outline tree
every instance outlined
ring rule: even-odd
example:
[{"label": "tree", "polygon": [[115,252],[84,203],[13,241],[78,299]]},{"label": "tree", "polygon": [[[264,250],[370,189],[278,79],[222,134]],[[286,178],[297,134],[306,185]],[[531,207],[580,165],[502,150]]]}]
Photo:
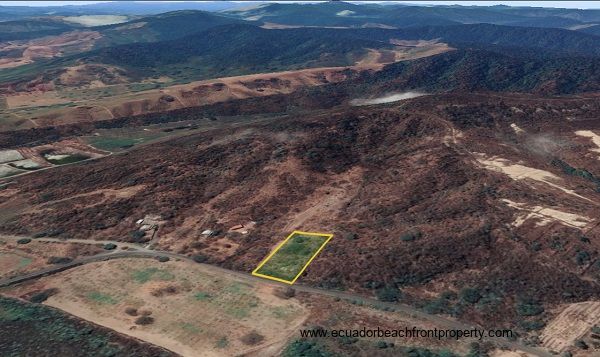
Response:
[{"label": "tree", "polygon": [[106,250],[113,250],[117,248],[117,245],[113,243],[108,243],[103,246],[103,248]]},{"label": "tree", "polygon": [[153,323],[154,322],[154,318],[150,316],[145,315],[137,318],[134,322],[138,325],[148,325]]}]

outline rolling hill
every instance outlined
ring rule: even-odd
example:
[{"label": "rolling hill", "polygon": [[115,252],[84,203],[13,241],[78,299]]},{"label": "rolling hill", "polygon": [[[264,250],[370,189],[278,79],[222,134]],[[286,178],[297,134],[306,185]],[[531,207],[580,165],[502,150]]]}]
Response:
[{"label": "rolling hill", "polygon": [[380,92],[414,89],[431,92],[456,91],[494,91],[527,92],[554,94],[563,94],[596,91],[600,90],[600,58],[572,57],[553,59],[533,59],[511,56],[483,50],[458,50],[412,61],[400,62],[388,65],[381,71],[371,76],[365,76],[356,80],[355,86],[370,86],[377,83]]},{"label": "rolling hill", "polygon": [[102,47],[127,43],[140,42],[147,42],[177,39],[187,35],[204,31],[213,27],[229,24],[234,24],[247,23],[249,22],[213,13],[195,10],[181,10],[143,17],[121,24],[98,27],[93,29],[101,32],[104,39],[97,44]]},{"label": "rolling hill", "polygon": [[137,44],[111,47],[99,50],[86,56],[85,60],[116,65],[132,69],[142,69],[148,73],[177,75],[176,71],[183,71],[198,73],[202,76],[212,75],[217,77],[238,74],[322,66],[340,66],[352,64],[361,56],[366,53],[366,48],[375,48],[392,47],[385,42],[353,38],[351,33],[331,30],[314,31],[309,29],[267,30],[252,25],[228,25],[210,29],[206,31],[175,40],[149,44]]}]

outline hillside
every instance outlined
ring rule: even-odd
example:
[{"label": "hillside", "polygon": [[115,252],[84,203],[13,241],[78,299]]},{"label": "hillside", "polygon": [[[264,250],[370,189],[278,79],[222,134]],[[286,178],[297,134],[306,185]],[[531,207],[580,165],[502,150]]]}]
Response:
[{"label": "hillside", "polygon": [[[303,42],[310,42],[299,53],[313,46],[322,46],[327,52],[338,53],[368,46],[380,47],[392,39],[403,40],[439,40],[460,48],[472,45],[488,45],[517,47],[567,54],[600,55],[600,42],[596,36],[568,30],[517,27],[481,24],[471,25],[430,26],[399,30],[383,29],[325,29],[303,28],[276,30],[266,30],[246,25],[234,25],[215,28],[174,41],[168,41],[156,44],[141,44],[103,49],[97,54],[98,61],[116,64],[150,67],[164,63],[182,62],[186,58],[206,53],[210,56],[214,52],[218,51],[223,54],[220,60],[225,60],[235,52],[247,58],[243,61],[248,62],[250,58],[256,58],[255,63],[263,63],[271,52],[283,51],[282,58],[290,47],[299,45]],[[314,55],[310,49],[306,57]],[[252,55],[245,53],[252,50]],[[324,42],[317,45],[318,40]],[[250,39],[255,42],[249,44]]]},{"label": "hillside", "polygon": [[412,29],[396,30],[395,35],[402,39],[434,39],[438,38],[456,47],[465,47],[473,44],[480,45],[489,45],[519,47],[548,52],[554,51],[569,54],[600,55],[600,42],[596,36],[563,29],[518,27],[484,24],[471,24],[469,25],[441,26],[432,26]]},{"label": "hillside", "polygon": [[55,35],[81,28],[75,24],[69,24],[64,22],[57,18],[39,18],[37,19],[19,20],[0,22],[0,42],[19,40],[26,40],[46,36]]},{"label": "hillside", "polygon": [[97,45],[97,47],[102,47],[135,42],[148,42],[177,39],[190,34],[204,31],[212,27],[230,24],[248,23],[244,21],[214,13],[192,10],[183,10],[181,11],[174,11],[151,16],[143,17],[122,24],[97,27],[95,29],[103,34],[103,38]]},{"label": "hillside", "polygon": [[[445,313],[480,321],[494,319],[504,326],[524,326],[551,315],[520,315],[518,306],[528,300],[549,310],[558,304],[588,300],[600,292],[593,280],[600,272],[592,263],[598,258],[597,231],[594,224],[598,198],[595,182],[562,167],[578,167],[596,176],[600,168],[595,156],[582,156],[582,146],[548,147],[548,141],[577,143],[591,149],[590,143],[573,135],[573,131],[596,128],[592,122],[584,122],[598,110],[596,98],[555,98],[455,94],[422,97],[381,107],[339,108],[313,113],[289,113],[287,117],[262,123],[220,128],[167,141],[76,166],[68,166],[15,179],[17,183],[3,195],[3,207],[23,207],[0,226],[4,233],[31,235],[47,232],[73,238],[134,240],[135,219],[156,213],[166,221],[160,232],[160,247],[184,254],[203,254],[210,263],[249,272],[286,231],[298,228],[331,232],[336,236],[301,281],[326,288],[373,293],[386,286],[402,289],[402,300],[435,313]],[[442,296],[446,290],[457,291],[469,287],[479,291],[481,303],[466,304]],[[257,224],[247,236],[228,231],[229,227],[252,220]],[[290,107],[283,101],[266,98],[256,102],[256,109],[275,106]],[[213,239],[198,239],[205,228],[221,232]],[[235,248],[224,251],[217,248],[224,242]],[[520,168],[528,173],[525,179],[514,173]],[[580,121],[569,121],[560,114],[565,112]],[[510,126],[515,124],[523,133],[517,134]]]},{"label": "hillside", "polygon": [[459,50],[416,60],[391,64],[375,75],[362,77],[356,81],[356,86],[377,86],[379,92],[414,89],[430,92],[459,91],[503,91],[558,94],[600,91],[600,58],[575,57],[546,59],[531,59],[506,55],[483,50]]},{"label": "hillside", "polygon": [[[248,25],[229,25],[215,28],[176,40],[147,44],[136,44],[112,47],[99,50],[86,56],[89,61],[111,64],[133,69],[143,69],[147,73],[177,75],[176,71],[193,71],[202,75],[223,76],[264,71],[277,71],[295,67],[300,68],[323,66],[337,66],[353,64],[361,55],[366,54],[366,48],[374,48],[391,47],[391,45],[376,41],[352,38],[350,33],[331,30],[314,31],[305,29],[267,30]],[[318,32],[322,36],[315,36]]]}]

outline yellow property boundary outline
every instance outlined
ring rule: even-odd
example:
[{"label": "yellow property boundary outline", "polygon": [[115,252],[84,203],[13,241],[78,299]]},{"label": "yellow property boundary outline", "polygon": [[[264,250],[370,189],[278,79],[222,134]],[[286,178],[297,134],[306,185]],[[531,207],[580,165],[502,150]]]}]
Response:
[{"label": "yellow property boundary outline", "polygon": [[[333,234],[318,233],[298,231],[294,231],[281,243],[252,271],[252,275],[292,285],[300,276],[304,272],[308,266],[316,257],[330,240],[333,236]],[[322,244],[310,258],[299,272],[292,280],[287,280],[271,276],[258,273],[258,270],[274,256],[277,251],[283,247],[290,238],[296,234],[299,235],[318,236],[327,238]]]}]

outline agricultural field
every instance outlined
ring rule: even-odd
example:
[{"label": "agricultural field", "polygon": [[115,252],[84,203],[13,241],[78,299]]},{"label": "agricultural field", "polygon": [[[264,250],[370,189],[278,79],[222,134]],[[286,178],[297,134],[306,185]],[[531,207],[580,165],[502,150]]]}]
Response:
[{"label": "agricultural field", "polygon": [[195,131],[199,128],[197,124],[190,124],[186,122],[182,122],[168,125],[153,125],[144,127],[103,129],[97,131],[94,136],[83,137],[82,140],[95,148],[106,151],[114,152],[123,151],[142,144],[146,144],[163,138],[181,135]]},{"label": "agricultural field", "polygon": [[47,300],[47,304],[77,316],[131,336],[157,344],[182,355],[196,355],[195,351],[205,351],[205,356],[240,355],[276,343],[281,343],[305,321],[306,309],[296,300],[279,298],[273,294],[273,287],[251,285],[235,278],[212,272],[188,262],[160,262],[148,259],[125,259],[91,264],[46,278],[24,287],[11,291],[10,295],[25,296],[32,291],[58,288],[58,292]]},{"label": "agricultural field", "polygon": [[310,262],[323,247],[332,236],[331,235],[300,232],[295,231],[265,259],[253,273],[255,275],[270,278],[277,280],[293,283],[304,270]]},{"label": "agricultural field", "polygon": [[99,130],[95,136],[84,137],[83,140],[90,145],[98,149],[113,152],[126,150],[137,145],[145,143],[168,135],[169,133],[159,130],[134,128],[132,129],[107,129]]}]

